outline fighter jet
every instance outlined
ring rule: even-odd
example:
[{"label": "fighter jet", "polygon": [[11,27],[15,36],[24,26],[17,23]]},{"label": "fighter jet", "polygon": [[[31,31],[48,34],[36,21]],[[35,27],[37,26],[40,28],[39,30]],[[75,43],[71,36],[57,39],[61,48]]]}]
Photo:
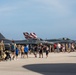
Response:
[{"label": "fighter jet", "polygon": [[2,39],[4,43],[7,47],[8,46],[13,43],[11,42],[14,41],[14,43],[18,44],[16,45],[20,45],[33,44],[40,44],[38,43],[47,44],[53,44],[53,42],[46,41],[42,39],[39,39],[35,33],[30,33],[29,36],[27,32],[26,34],[24,33],[23,33],[26,39],[24,40],[14,40],[6,39],[0,32],[0,42]]}]

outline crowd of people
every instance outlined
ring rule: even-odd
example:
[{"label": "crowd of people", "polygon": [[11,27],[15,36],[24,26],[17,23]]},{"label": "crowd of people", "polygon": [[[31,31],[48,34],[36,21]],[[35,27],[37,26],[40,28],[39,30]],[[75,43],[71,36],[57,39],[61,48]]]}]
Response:
[{"label": "crowd of people", "polygon": [[16,45],[16,43],[14,43],[14,40],[10,46],[10,49],[9,47],[10,50],[5,50],[5,46],[3,42],[3,39],[0,43],[0,60],[6,60],[10,59],[11,60],[18,59],[19,54],[21,57],[22,58],[28,58],[28,54],[34,53],[33,54],[35,58],[37,58],[37,54],[39,54],[39,58],[43,58],[43,53],[45,49],[46,55],[46,59],[48,57],[49,49],[50,48],[46,45],[38,44],[40,45]]},{"label": "crowd of people", "polygon": [[76,44],[74,43],[65,43],[59,44],[61,43],[55,43],[53,47],[54,47],[53,51],[56,52],[71,52],[76,51]]},{"label": "crowd of people", "polygon": [[12,43],[10,46],[10,50],[6,50],[5,47],[4,42],[3,44],[3,39],[0,43],[0,60],[6,60],[7,62],[8,58],[10,60],[18,59],[18,56],[21,56],[21,58],[28,58],[28,55],[32,53],[33,53],[33,54],[35,58],[40,57],[38,58],[43,58],[43,54],[45,51],[46,55],[46,59],[48,56],[49,52],[58,52],[56,53],[63,52],[69,52],[76,51],[76,44],[74,43],[68,43],[64,44],[66,43],[63,43],[59,44],[61,43],[56,43],[52,45],[42,44],[43,43],[32,45],[16,45],[14,41]]}]

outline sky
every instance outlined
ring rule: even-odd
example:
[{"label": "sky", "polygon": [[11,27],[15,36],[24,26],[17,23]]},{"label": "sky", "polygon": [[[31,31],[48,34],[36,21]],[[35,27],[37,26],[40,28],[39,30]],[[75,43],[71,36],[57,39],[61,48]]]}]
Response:
[{"label": "sky", "polygon": [[23,32],[27,32],[32,33],[30,32],[35,32],[39,38],[46,39],[53,39],[65,37],[76,40],[76,31],[75,33],[76,29],[76,0],[0,0],[0,33],[2,33],[6,38],[11,39],[17,40],[21,39],[19,40],[25,39],[23,35]]}]

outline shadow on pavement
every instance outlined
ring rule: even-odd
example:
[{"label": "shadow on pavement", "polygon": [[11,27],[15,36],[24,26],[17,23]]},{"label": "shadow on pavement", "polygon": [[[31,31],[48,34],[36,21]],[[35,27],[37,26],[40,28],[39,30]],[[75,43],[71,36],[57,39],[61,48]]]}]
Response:
[{"label": "shadow on pavement", "polygon": [[67,63],[61,64],[63,63],[60,63],[56,64],[34,64],[28,65],[24,65],[23,68],[36,72],[44,75],[52,75],[50,74],[55,75],[76,75],[76,64],[72,63]]}]

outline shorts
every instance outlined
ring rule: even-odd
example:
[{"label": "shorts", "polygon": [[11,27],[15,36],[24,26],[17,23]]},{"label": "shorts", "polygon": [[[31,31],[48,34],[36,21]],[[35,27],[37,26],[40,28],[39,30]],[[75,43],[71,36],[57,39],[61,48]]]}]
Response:
[{"label": "shorts", "polygon": [[27,55],[29,53],[27,52],[23,52]]}]

